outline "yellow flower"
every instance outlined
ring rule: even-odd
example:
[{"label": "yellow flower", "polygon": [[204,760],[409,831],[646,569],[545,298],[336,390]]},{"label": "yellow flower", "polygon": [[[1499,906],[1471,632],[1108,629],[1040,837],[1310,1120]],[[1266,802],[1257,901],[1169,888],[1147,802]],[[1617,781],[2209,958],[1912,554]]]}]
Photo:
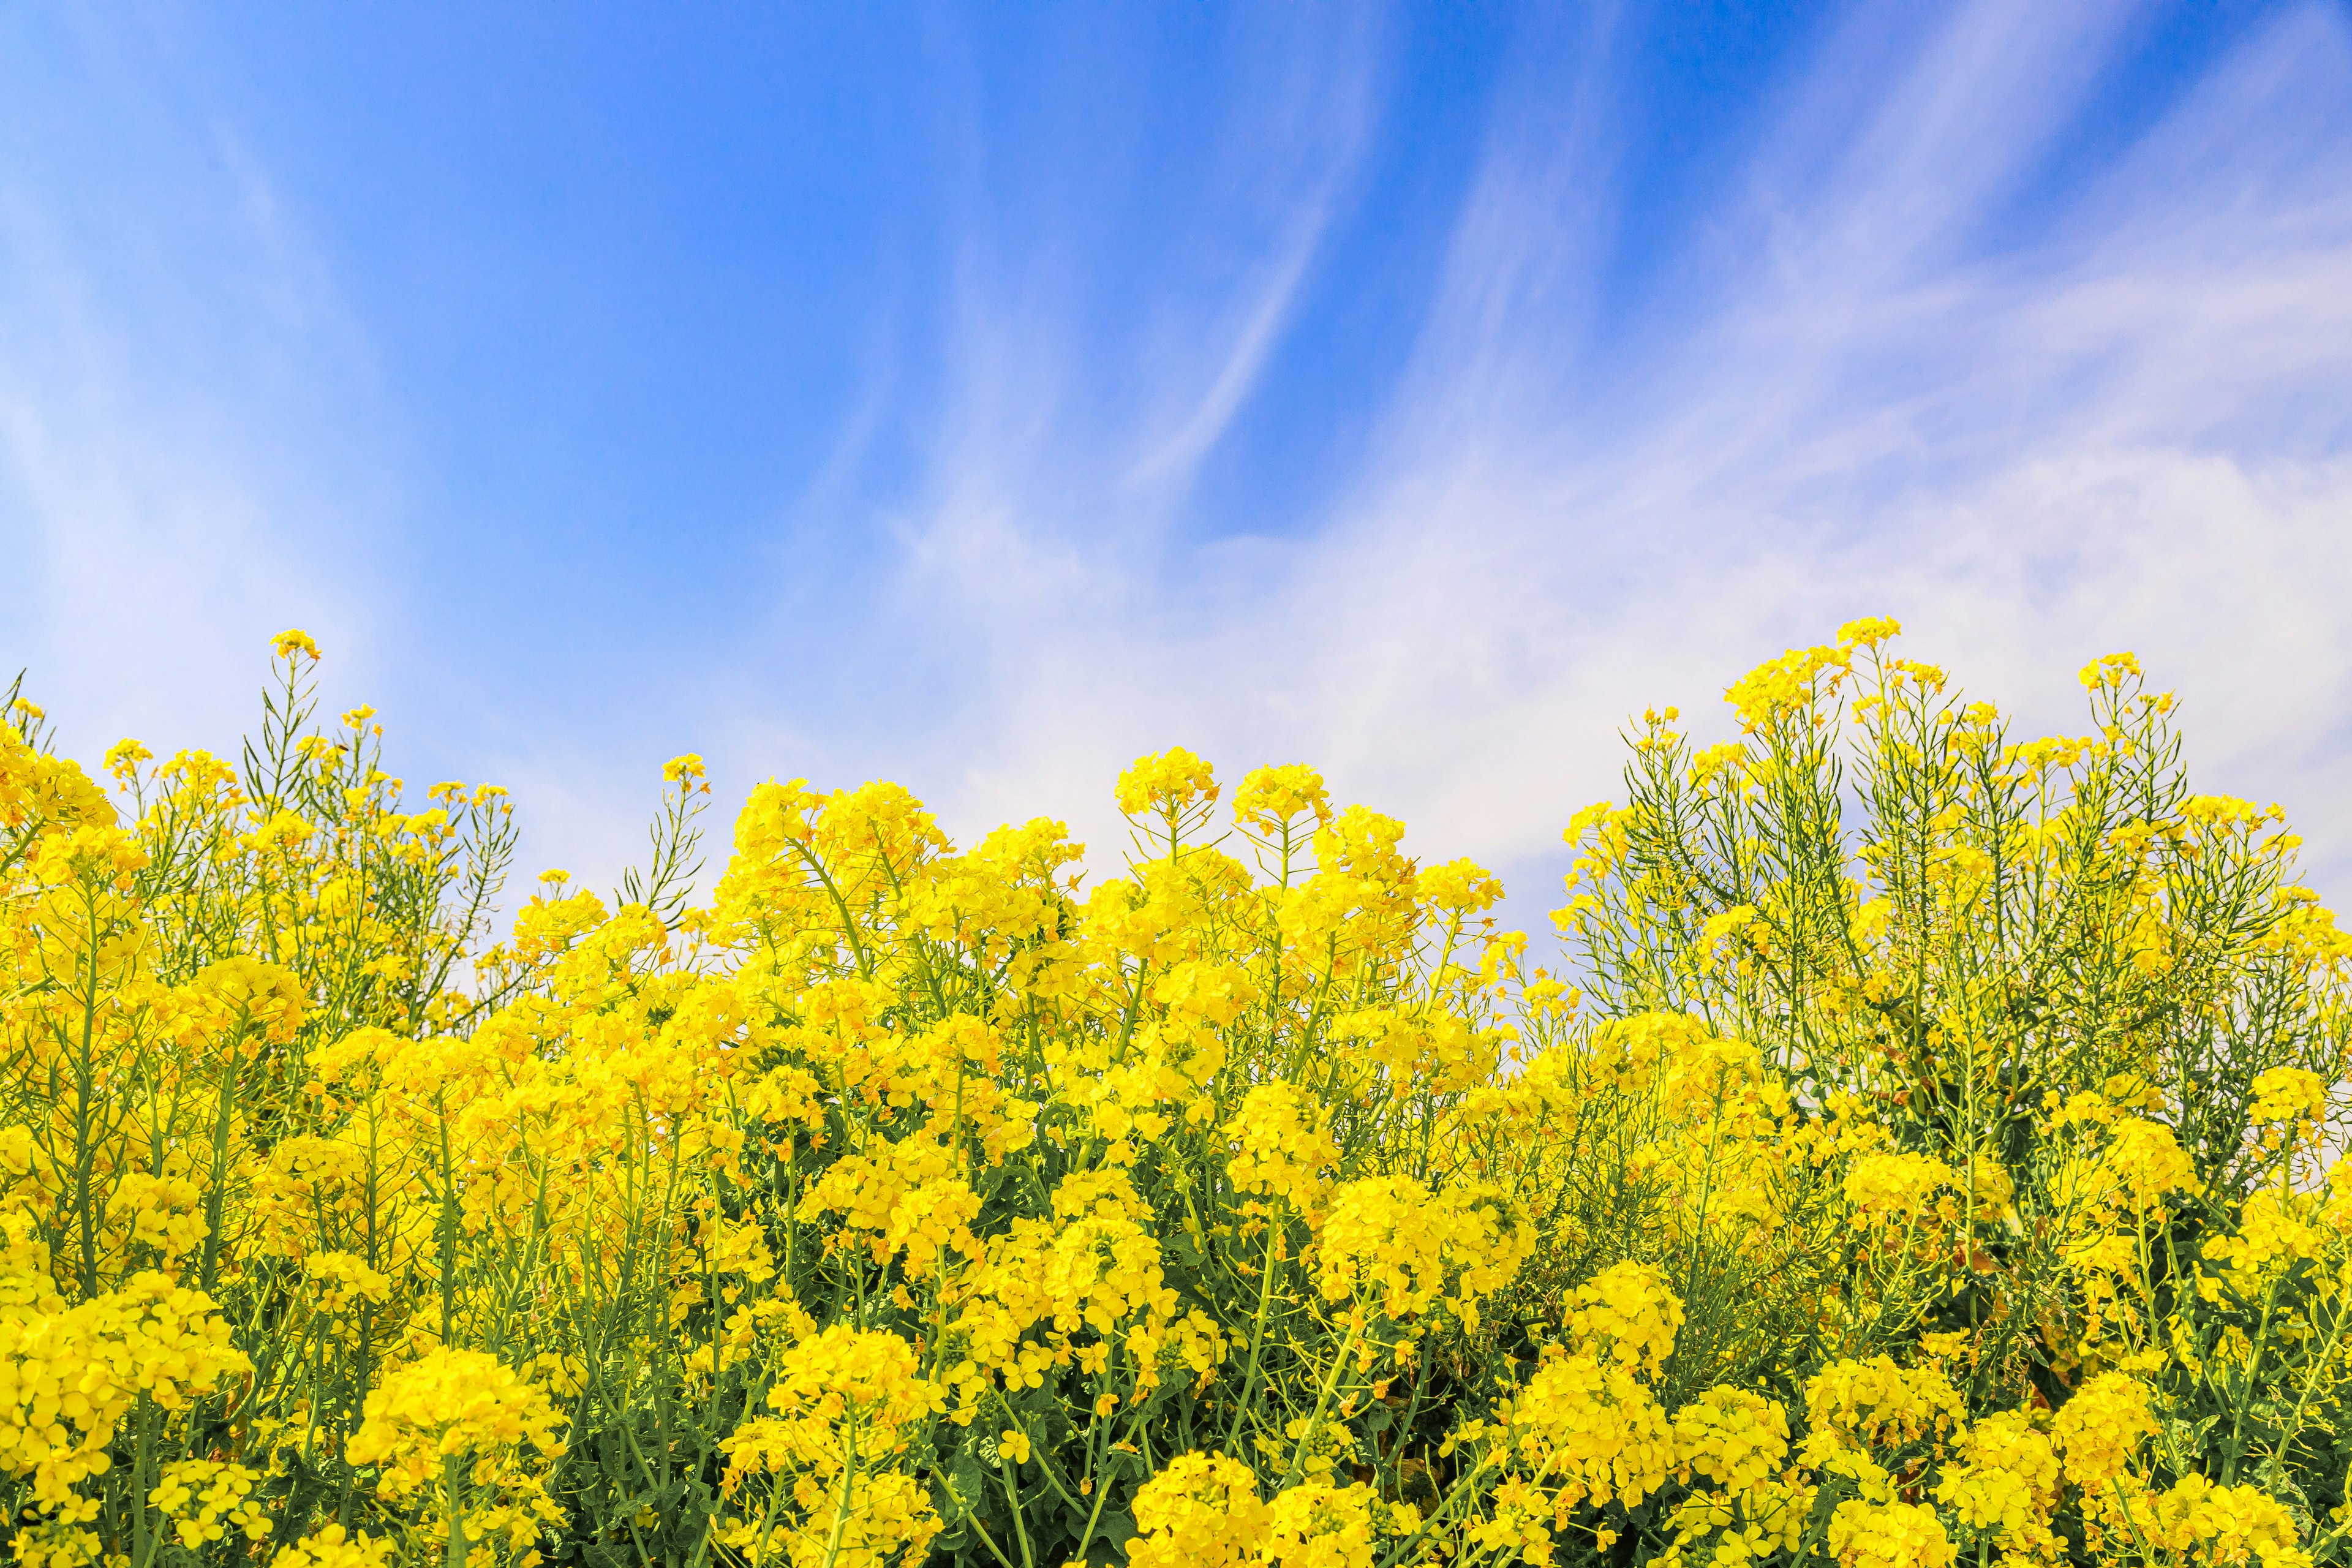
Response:
[{"label": "yellow flower", "polygon": [[1675,1462],[1679,1469],[1693,1471],[1735,1492],[1745,1492],[1762,1485],[1780,1470],[1789,1450],[1790,1430],[1784,1407],[1753,1392],[1717,1385],[1675,1414]]},{"label": "yellow flower", "polygon": [[390,1499],[403,1499],[440,1479],[442,1458],[455,1455],[492,1456],[510,1460],[526,1447],[551,1458],[564,1450],[554,1431],[558,1417],[546,1394],[486,1352],[437,1349],[388,1374],[366,1402],[362,1425],[351,1437],[345,1451],[352,1463],[380,1468],[379,1490]]},{"label": "yellow flower", "polygon": [[2315,1119],[2326,1110],[2326,1086],[2316,1073],[2297,1067],[2278,1067],[2257,1075],[2252,1083],[2253,1099],[2249,1118],[2257,1126],[2270,1126]]},{"label": "yellow flower", "polygon": [[1808,708],[1825,691],[1833,688],[1851,669],[1852,646],[1793,650],[1759,666],[1726,689],[1726,700],[1732,704],[1744,730],[1754,734],[1778,716]]},{"label": "yellow flower", "polygon": [[1128,816],[1153,815],[1172,817],[1198,804],[1214,802],[1220,791],[1209,764],[1187,750],[1180,747],[1139,758],[1119,776],[1115,794],[1119,809]]},{"label": "yellow flower", "polygon": [[1469,859],[1457,859],[1418,872],[1417,888],[1421,897],[1434,909],[1448,915],[1475,914],[1491,908],[1503,898],[1505,891],[1501,879]]},{"label": "yellow flower", "polygon": [[1709,916],[1703,923],[1701,940],[1701,962],[1711,968],[1719,960],[1718,946],[1727,939],[1736,937],[1756,920],[1759,911],[1753,904],[1741,904]]},{"label": "yellow flower", "polygon": [[1329,821],[1332,813],[1329,799],[1321,773],[1304,764],[1260,767],[1247,773],[1234,798],[1233,810],[1237,822],[1264,833],[1274,833],[1297,817],[1310,814],[1318,825]]},{"label": "yellow flower", "polygon": [[1935,1494],[1967,1531],[2038,1553],[2050,1538],[2044,1522],[2057,1501],[2060,1466],[2050,1438],[2039,1430],[2023,1412],[2008,1412],[1987,1417],[1968,1432],[1961,1445],[1961,1465],[1945,1469]]},{"label": "yellow flower", "polygon": [[105,753],[104,767],[110,775],[127,783],[134,778],[141,764],[152,760],[153,752],[136,740],[127,738],[119,742]]},{"label": "yellow flower", "polygon": [[1372,1568],[1375,1558],[1374,1529],[1370,1510],[1374,1493],[1361,1483],[1341,1488],[1309,1480],[1276,1495],[1269,1510],[1262,1560],[1270,1568]]},{"label": "yellow flower", "polygon": [[1507,1284],[1532,1247],[1533,1237],[1507,1215],[1500,1200],[1474,1187],[1452,1185],[1436,1192],[1407,1176],[1362,1177],[1333,1189],[1321,1235],[1316,1281],[1326,1300],[1355,1299],[1393,1319],[1403,1320],[1426,1312],[1444,1300],[1467,1326],[1476,1326],[1479,1299]]},{"label": "yellow flower", "polygon": [[893,1451],[908,1427],[944,1407],[941,1389],[918,1374],[914,1348],[897,1335],[836,1324],[794,1343],[782,1356],[767,1402],[777,1415],[747,1423],[720,1446],[728,1458],[730,1484],[754,1471],[806,1468],[826,1478]]},{"label": "yellow flower", "polygon": [[110,826],[84,826],[42,837],[31,859],[31,868],[38,882],[52,887],[67,886],[86,879],[99,886],[128,890],[134,875],[149,862],[148,851],[133,833]]},{"label": "yellow flower", "polygon": [[165,1260],[179,1258],[201,1244],[209,1229],[198,1212],[202,1195],[195,1183],[183,1177],[158,1177],[138,1172],[123,1175],[108,1205],[108,1222],[132,1245],[154,1249]]},{"label": "yellow flower", "polygon": [[1904,1369],[1884,1354],[1866,1360],[1841,1359],[1807,1382],[1805,1388],[1808,1418],[1815,1435],[1835,1435],[1873,1447],[1890,1447],[1948,1434],[1965,1418],[1964,1402],[1941,1371],[1933,1368]]},{"label": "yellow flower", "polygon": [[1574,1292],[1575,1307],[1567,1319],[1568,1333],[1579,1346],[1601,1359],[1653,1374],[1664,1365],[1685,1318],[1683,1304],[1668,1287],[1661,1271],[1653,1265],[1622,1261],[1605,1269]]},{"label": "yellow flower", "polygon": [[12,1290],[19,1304],[0,1313],[0,1468],[31,1478],[30,1497],[47,1510],[67,1508],[79,1483],[110,1468],[107,1446],[142,1395],[164,1412],[177,1412],[230,1374],[250,1370],[209,1298],[153,1272],[136,1274],[117,1291],[105,1292],[68,1309],[50,1296],[48,1309],[26,1312],[24,1297],[47,1294],[38,1278],[26,1281],[21,1257],[15,1260],[17,1279],[36,1289]]},{"label": "yellow flower", "polygon": [[1863,1154],[1854,1159],[1842,1184],[1847,1200],[1868,1219],[1883,1224],[1904,1225],[1917,1223],[1927,1215],[1930,1200],[1938,1192],[1957,1184],[1956,1173],[1940,1163],[1913,1152]]},{"label": "yellow flower", "polygon": [[2120,687],[2127,677],[2137,677],[2142,672],[2137,657],[2129,651],[2105,656],[2085,665],[2080,672],[2080,681],[2086,689],[2094,690]]},{"label": "yellow flower", "polygon": [[1855,1500],[1840,1503],[1832,1517],[1826,1544],[1843,1568],[1951,1568],[1958,1552],[1933,1510],[1900,1501],[1872,1502]]},{"label": "yellow flower", "polygon": [[310,1254],[302,1262],[303,1274],[318,1293],[320,1302],[330,1310],[341,1310],[355,1302],[366,1302],[380,1306],[389,1301],[394,1283],[390,1276],[368,1267],[362,1258],[347,1251],[323,1250]]},{"label": "yellow flower", "polygon": [[1900,635],[1902,627],[1899,622],[1890,617],[1864,617],[1847,622],[1838,628],[1836,638],[1838,645],[1844,647],[1871,647],[1890,637]]},{"label": "yellow flower", "polygon": [[1631,1509],[1664,1486],[1677,1459],[1674,1431],[1654,1394],[1627,1363],[1606,1360],[1589,1349],[1550,1355],[1510,1401],[1502,1421],[1519,1474],[1554,1485],[1566,1504],[1621,1502]]},{"label": "yellow flower", "polygon": [[390,1536],[369,1537],[351,1535],[341,1523],[330,1522],[310,1535],[280,1551],[271,1559],[270,1568],[386,1568],[397,1541]]},{"label": "yellow flower", "polygon": [[1228,1458],[1194,1453],[1175,1456],[1136,1492],[1132,1511],[1139,1531],[1129,1552],[1129,1568],[1237,1568],[1263,1561],[1260,1552],[1272,1519],[1258,1497],[1255,1477],[1247,1467]]},{"label": "yellow flower", "polygon": [[206,1543],[223,1541],[233,1529],[250,1542],[268,1540],[273,1529],[265,1506],[251,1498],[257,1478],[242,1464],[193,1458],[166,1465],[149,1502],[174,1523],[174,1532],[182,1545],[200,1552]]},{"label": "yellow flower", "polygon": [[2111,1126],[2108,1144],[2101,1158],[2101,1171],[2129,1200],[2135,1210],[2143,1214],[2155,1210],[2170,1193],[2195,1190],[2194,1166],[2169,1127],[2137,1118],[2122,1118]]},{"label": "yellow flower", "polygon": [[2067,1478],[2088,1491],[2103,1490],[2123,1474],[2145,1439],[2158,1429],[2148,1410],[2146,1386],[2138,1380],[2123,1373],[2107,1372],[2090,1379],[2060,1407],[2053,1420],[2053,1434],[2063,1455]]},{"label": "yellow flower", "polygon": [[1236,1148],[1226,1168],[1237,1191],[1269,1194],[1286,1200],[1301,1214],[1318,1209],[1321,1182],[1339,1156],[1329,1131],[1315,1120],[1315,1107],[1297,1089],[1286,1083],[1276,1082],[1254,1086],[1223,1130]]},{"label": "yellow flower", "polygon": [[2307,1568],[2310,1559],[2300,1544],[2301,1533],[2294,1518],[2281,1503],[2252,1485],[2221,1486],[2193,1471],[2180,1479],[2171,1489],[2149,1498],[2151,1518],[2144,1527],[2155,1544],[2179,1554],[2179,1560],[2232,1565],[2262,1564],[2262,1568]]}]

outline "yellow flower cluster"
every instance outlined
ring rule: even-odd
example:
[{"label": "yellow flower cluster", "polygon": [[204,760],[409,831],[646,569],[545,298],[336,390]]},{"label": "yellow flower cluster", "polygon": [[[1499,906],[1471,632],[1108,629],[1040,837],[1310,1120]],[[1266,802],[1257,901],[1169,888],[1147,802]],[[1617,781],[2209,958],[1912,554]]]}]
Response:
[{"label": "yellow flower cluster", "polygon": [[1476,1324],[1479,1299],[1506,1283],[1531,1246],[1531,1238],[1509,1222],[1499,1198],[1472,1186],[1451,1185],[1436,1192],[1408,1175],[1365,1177],[1335,1188],[1322,1229],[1315,1279],[1326,1300],[1354,1301],[1396,1320],[1414,1319],[1444,1301],[1471,1328]]},{"label": "yellow flower cluster", "polygon": [[142,1401],[172,1412],[248,1364],[206,1297],[152,1272],[134,1276],[121,1288],[66,1308],[45,1274],[20,1275],[9,1282],[19,1303],[0,1309],[0,1466],[30,1480],[27,1501],[43,1510],[75,1515],[79,1484],[110,1468],[110,1447],[123,1422]]},{"label": "yellow flower cluster", "polygon": [[1577,813],[1560,958],[1501,928],[1501,882],[1471,861],[1423,862],[1394,817],[1334,799],[1310,766],[1262,767],[1231,788],[1186,750],[1143,757],[1115,784],[1133,852],[1105,859],[1042,818],[959,846],[904,787],[754,786],[715,878],[701,875],[710,768],[692,752],[665,764],[648,858],[606,894],[550,871],[498,916],[516,837],[504,791],[395,778],[371,709],[317,722],[318,646],[287,632],[261,734],[233,757],[114,747],[100,784],[48,747],[45,714],[15,701],[0,759],[0,1480],[16,1560],[40,1568],[665,1562],[837,1568],[1089,1563],[1295,1568],[1622,1562],[1864,1565],[2314,1563],[2352,1556],[2335,1433],[2352,1385],[2352,943],[2300,886],[2277,812],[2187,788],[2168,703],[2123,655],[2087,668],[2084,734],[2026,738],[1870,620],[1734,682],[1721,732],[1694,745],[1668,707],[1635,725],[1624,801]]},{"label": "yellow flower cluster", "polygon": [[1131,1568],[1370,1568],[1376,1557],[1370,1494],[1365,1487],[1308,1483],[1280,1491],[1270,1504],[1261,1500],[1255,1478],[1249,1467],[1226,1458],[1192,1452],[1177,1456],[1136,1493],[1134,1511],[1140,1531],[1127,1559]]},{"label": "yellow flower cluster", "polygon": [[371,1538],[352,1535],[341,1523],[331,1522],[313,1534],[280,1551],[271,1560],[270,1568],[385,1568],[396,1542],[390,1535]]},{"label": "yellow flower cluster", "polygon": [[[918,1374],[913,1349],[898,1336],[835,1325],[795,1344],[782,1355],[768,1402],[777,1414],[747,1421],[720,1445],[727,1458],[726,1489],[735,1495],[750,1474],[782,1476],[785,1484],[769,1487],[768,1507],[751,1510],[722,1539],[754,1563],[778,1556],[794,1564],[880,1563],[902,1554],[917,1562],[940,1525],[927,1496],[898,1466],[919,1426],[941,1408],[943,1394]],[[999,1442],[1014,1456],[1025,1457],[1026,1439],[1009,1432]]]},{"label": "yellow flower cluster", "polygon": [[440,1540],[481,1542],[501,1537],[516,1555],[530,1557],[540,1531],[561,1517],[532,1462],[538,1457],[560,1457],[563,1446],[553,1433],[557,1419],[547,1393],[487,1352],[440,1348],[386,1374],[366,1401],[364,1420],[345,1444],[344,1458],[353,1465],[375,1469],[378,1496],[399,1506],[427,1500]]},{"label": "yellow flower cluster", "polygon": [[174,1533],[182,1546],[200,1550],[208,1543],[224,1542],[232,1529],[251,1542],[268,1539],[273,1524],[261,1502],[252,1497],[257,1478],[247,1467],[232,1462],[192,1459],[166,1466],[148,1501],[174,1523]]}]

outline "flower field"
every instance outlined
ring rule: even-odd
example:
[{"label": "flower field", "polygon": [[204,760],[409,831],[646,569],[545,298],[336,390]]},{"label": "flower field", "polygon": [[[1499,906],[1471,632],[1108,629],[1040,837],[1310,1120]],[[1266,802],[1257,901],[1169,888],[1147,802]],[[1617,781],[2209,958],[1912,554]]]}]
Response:
[{"label": "flower field", "polygon": [[0,737],[5,1040],[0,1057],[0,1455],[9,1550],[27,1565],[706,1564],[1390,1568],[1406,1563],[2305,1564],[2352,1556],[2352,1165],[2331,1174],[2351,1112],[2347,939],[2302,886],[2278,812],[2189,789],[2172,714],[2126,655],[2087,668],[2082,735],[2028,739],[1864,621],[1731,685],[1738,742],[1695,748],[1667,710],[1631,730],[1623,800],[1575,815],[1567,901],[1540,940],[1496,929],[1497,879],[1472,863],[1409,858],[1396,820],[1332,801],[1307,766],[1260,768],[1227,789],[1181,750],[1139,760],[1115,786],[1134,838],[1122,869],[1041,818],[958,847],[900,786],[755,788],[708,902],[700,904],[701,763],[674,760],[646,862],[609,902],[551,872],[499,910],[516,834],[501,791],[390,777],[372,712],[314,718],[315,647],[286,633],[257,732],[234,759],[117,746],[98,779],[49,749],[40,710],[19,698]]}]

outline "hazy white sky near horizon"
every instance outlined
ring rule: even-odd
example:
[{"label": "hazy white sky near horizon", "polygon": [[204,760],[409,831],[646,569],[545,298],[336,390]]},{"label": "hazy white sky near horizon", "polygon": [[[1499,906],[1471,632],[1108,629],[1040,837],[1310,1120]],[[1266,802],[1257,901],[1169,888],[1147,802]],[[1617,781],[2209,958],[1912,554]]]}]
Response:
[{"label": "hazy white sky near horizon", "polygon": [[1505,871],[1522,922],[1547,908],[1569,813],[1613,789],[1625,715],[1670,701],[1715,731],[1721,688],[1759,659],[1864,613],[1901,617],[1905,647],[2041,728],[2080,727],[2079,665],[2126,647],[2181,695],[2200,785],[2285,804],[2331,902],[2352,889],[2352,16],[2339,4],[2187,7],[2018,3],[1829,9],[1799,22],[1743,6],[1498,10],[881,9],[808,16],[238,7],[10,8],[0,22],[0,657],[19,666],[85,757],[119,737],[226,748],[251,719],[268,634],[299,624],[325,645],[328,703],[378,706],[409,778],[493,779],[516,790],[530,858],[608,881],[636,847],[666,755],[704,752],[725,808],[760,777],[903,778],[961,835],[1042,811],[1111,845],[1110,778],[1138,752],[1186,743],[1234,777],[1260,761],[1315,761],[1341,795],[1405,817],[1423,853],[1475,855]]}]

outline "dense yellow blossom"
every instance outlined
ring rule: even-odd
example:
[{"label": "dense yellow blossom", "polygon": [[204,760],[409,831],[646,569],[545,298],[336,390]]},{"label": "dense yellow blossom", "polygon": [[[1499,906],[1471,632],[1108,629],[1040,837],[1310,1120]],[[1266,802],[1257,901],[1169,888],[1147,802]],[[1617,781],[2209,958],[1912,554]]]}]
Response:
[{"label": "dense yellow blossom", "polygon": [[387,1535],[371,1539],[351,1534],[341,1523],[330,1522],[310,1536],[280,1551],[270,1561],[270,1568],[384,1568],[396,1542]]},{"label": "dense yellow blossom", "polygon": [[662,764],[649,859],[604,889],[552,871],[509,895],[513,802],[495,785],[401,783],[372,708],[317,721],[318,645],[285,633],[261,734],[221,753],[115,745],[97,778],[51,752],[46,713],[11,694],[0,763],[0,1472],[15,1560],[34,1568],[387,1568],[394,1563],[1343,1568],[1570,1563],[2303,1567],[2352,1557],[2337,1436],[2352,1389],[2352,943],[2292,873],[2294,842],[2275,808],[2188,788],[2168,700],[2125,654],[2091,664],[2081,734],[2023,736],[1939,666],[1890,655],[1895,623],[1865,618],[1731,683],[1728,711],[1697,744],[1668,706],[1633,723],[1625,799],[1575,814],[1561,954],[1506,929],[1502,881],[1475,862],[1409,851],[1404,824],[1287,763],[1224,788],[1207,759],[1179,748],[1139,759],[1111,788],[1129,841],[1090,850],[1042,816],[960,846],[902,785],[755,784],[709,877],[699,847],[713,769],[691,752]]},{"label": "dense yellow blossom", "polygon": [[166,1466],[148,1501],[173,1523],[173,1531],[181,1545],[200,1550],[209,1543],[224,1542],[232,1531],[253,1542],[267,1539],[272,1529],[266,1506],[251,1496],[257,1478],[246,1467],[231,1462],[193,1459]]},{"label": "dense yellow blossom", "polygon": [[1249,1467],[1235,1460],[1195,1452],[1176,1456],[1136,1493],[1133,1510],[1140,1533],[1129,1559],[1134,1568],[1236,1568],[1260,1562],[1271,1516],[1258,1496],[1256,1477]]},{"label": "dense yellow blossom", "polygon": [[2063,1458],[2066,1477],[2076,1485],[2095,1493],[2115,1483],[2158,1427],[2148,1410],[2147,1390],[2139,1381],[2123,1373],[2105,1373],[2089,1381],[2060,1408],[2053,1424],[2053,1435]]},{"label": "dense yellow blossom", "polygon": [[1902,1502],[1850,1500],[1840,1504],[1831,1519],[1825,1544],[1843,1568],[1950,1568],[1957,1559],[1957,1550],[1935,1513],[1927,1508]]}]

